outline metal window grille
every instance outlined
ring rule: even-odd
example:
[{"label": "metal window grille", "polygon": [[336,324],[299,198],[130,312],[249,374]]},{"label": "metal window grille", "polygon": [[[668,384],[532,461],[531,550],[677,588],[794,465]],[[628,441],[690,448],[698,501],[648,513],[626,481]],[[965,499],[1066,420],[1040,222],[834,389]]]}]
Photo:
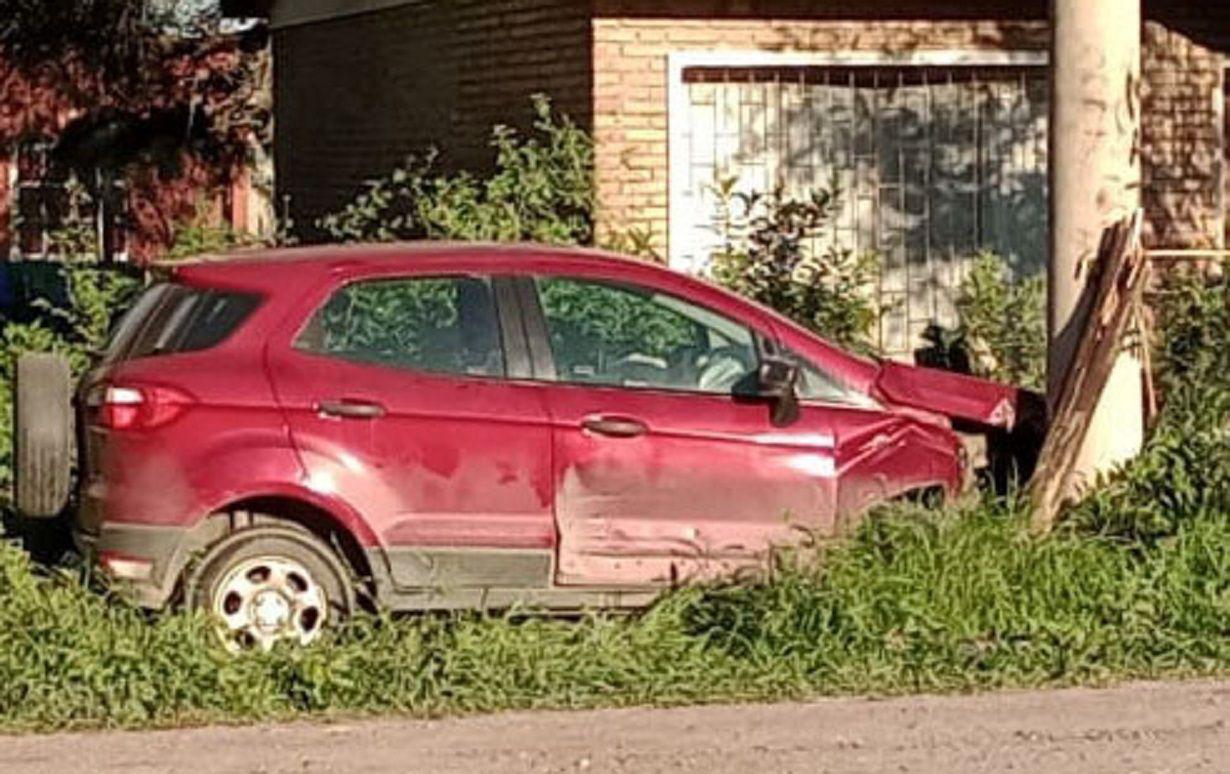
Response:
[{"label": "metal window grille", "polygon": [[808,67],[734,68],[694,67],[683,70],[688,99],[685,136],[689,222],[687,243],[678,247],[680,256],[696,265],[717,245],[715,180],[734,180],[736,190],[763,192],[781,186],[788,195],[801,196],[819,187],[840,193],[832,224],[816,249],[835,248],[879,255],[885,268],[877,290],[884,313],[880,332],[881,344],[891,354],[907,354],[929,324],[953,325],[955,295],[970,259],[980,251],[995,251],[1021,272],[1041,271],[1045,265],[1047,222],[1047,77],[1044,67]]}]

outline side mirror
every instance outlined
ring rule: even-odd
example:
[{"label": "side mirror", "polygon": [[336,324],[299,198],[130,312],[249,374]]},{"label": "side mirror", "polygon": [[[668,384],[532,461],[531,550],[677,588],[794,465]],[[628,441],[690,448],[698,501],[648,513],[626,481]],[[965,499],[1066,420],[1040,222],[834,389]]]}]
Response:
[{"label": "side mirror", "polygon": [[773,403],[771,418],[774,425],[779,427],[791,424],[799,418],[799,407],[797,393],[797,385],[799,377],[799,368],[793,361],[778,357],[765,357],[761,362],[758,373],[758,390],[759,396]]}]

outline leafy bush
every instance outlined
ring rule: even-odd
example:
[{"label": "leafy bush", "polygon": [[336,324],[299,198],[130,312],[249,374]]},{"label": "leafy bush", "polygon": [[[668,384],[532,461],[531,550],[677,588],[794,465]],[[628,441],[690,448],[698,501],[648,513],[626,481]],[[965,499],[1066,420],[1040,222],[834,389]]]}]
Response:
[{"label": "leafy bush", "polygon": [[175,228],[171,247],[163,258],[170,261],[182,260],[204,255],[218,255],[249,247],[268,246],[282,242],[282,235],[277,235],[271,240],[256,235],[238,231],[226,223],[220,222],[208,206],[200,205],[193,217]]},{"label": "leafy bush", "polygon": [[569,119],[555,114],[546,96],[534,97],[533,133],[527,137],[506,126],[496,126],[490,140],[496,154],[494,172],[484,179],[467,172],[446,175],[437,170],[437,153],[408,158],[404,165],[375,182],[341,210],[322,218],[317,225],[330,240],[345,242],[415,239],[449,239],[495,241],[532,241],[551,244],[586,245],[594,241],[593,143],[590,137]]},{"label": "leafy bush", "polygon": [[970,272],[962,283],[956,304],[960,322],[957,334],[975,374],[1007,383],[1039,388],[1045,385],[1047,344],[1045,278],[1041,276],[1015,278],[1002,258],[985,252],[976,258]]},{"label": "leafy bush", "polygon": [[766,194],[744,194],[733,191],[733,181],[722,181],[717,187],[720,211],[718,221],[724,244],[713,257],[711,268],[713,277],[726,287],[778,311],[829,340],[857,351],[871,352],[876,349],[871,336],[879,315],[872,289],[879,273],[879,261],[873,256],[858,256],[849,251],[830,246],[813,249],[831,218],[836,195],[820,189],[804,200],[788,199],[780,189]]},{"label": "leafy bush", "polygon": [[1196,278],[1177,278],[1163,290],[1163,327],[1159,355],[1160,390],[1166,400],[1158,424],[1143,454],[1093,493],[1072,515],[1071,523],[1079,529],[1131,541],[1151,542],[1176,536],[1184,526],[1207,519],[1226,519],[1230,514],[1230,376],[1230,281],[1209,285]]}]

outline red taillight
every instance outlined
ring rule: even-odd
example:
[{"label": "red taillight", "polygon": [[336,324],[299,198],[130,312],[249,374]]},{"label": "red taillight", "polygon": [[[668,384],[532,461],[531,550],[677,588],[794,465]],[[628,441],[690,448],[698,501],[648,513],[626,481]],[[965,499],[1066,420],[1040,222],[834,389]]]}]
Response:
[{"label": "red taillight", "polygon": [[178,418],[194,401],[189,395],[176,389],[162,386],[133,386],[108,385],[97,388],[90,396],[89,405],[95,412],[96,422],[99,426],[116,430],[141,430],[154,428],[168,424]]}]

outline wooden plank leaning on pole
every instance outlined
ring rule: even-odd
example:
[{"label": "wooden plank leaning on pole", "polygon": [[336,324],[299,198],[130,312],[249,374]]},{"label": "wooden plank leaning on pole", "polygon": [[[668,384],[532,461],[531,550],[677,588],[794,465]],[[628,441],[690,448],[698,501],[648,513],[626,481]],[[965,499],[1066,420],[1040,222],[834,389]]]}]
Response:
[{"label": "wooden plank leaning on pole", "polygon": [[1148,261],[1141,243],[1142,214],[1138,212],[1105,231],[1085,292],[1091,295],[1092,302],[1084,306],[1082,332],[1071,366],[1063,378],[1058,397],[1054,404],[1049,428],[1029,490],[1035,531],[1046,532],[1052,528],[1065,505],[1078,496],[1082,482],[1074,480],[1078,460],[1088,436],[1091,421],[1133,325],[1140,325],[1143,294],[1148,281]]}]

